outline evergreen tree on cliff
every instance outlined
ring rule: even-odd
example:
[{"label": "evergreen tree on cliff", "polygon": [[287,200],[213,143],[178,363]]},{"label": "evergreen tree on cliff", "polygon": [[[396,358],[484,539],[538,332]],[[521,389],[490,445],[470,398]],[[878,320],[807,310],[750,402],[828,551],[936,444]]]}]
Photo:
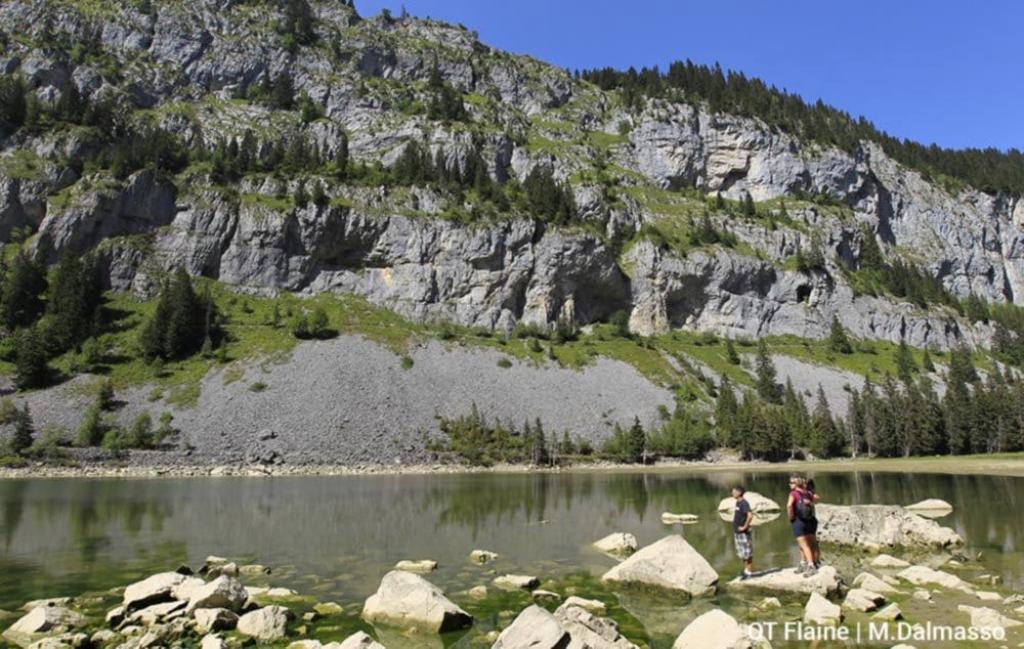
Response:
[{"label": "evergreen tree on cliff", "polygon": [[777,372],[769,352],[768,347],[764,340],[759,340],[755,369],[756,377],[755,384],[757,393],[761,398],[770,403],[780,403],[780,393],[777,378]]},{"label": "evergreen tree on cliff", "polygon": [[172,360],[186,358],[201,349],[205,341],[209,339],[212,347],[216,342],[216,314],[210,296],[199,297],[195,292],[190,277],[184,269],[178,268],[170,279],[165,281],[159,296],[155,310],[141,332],[140,345],[144,356],[151,361],[155,359]]}]

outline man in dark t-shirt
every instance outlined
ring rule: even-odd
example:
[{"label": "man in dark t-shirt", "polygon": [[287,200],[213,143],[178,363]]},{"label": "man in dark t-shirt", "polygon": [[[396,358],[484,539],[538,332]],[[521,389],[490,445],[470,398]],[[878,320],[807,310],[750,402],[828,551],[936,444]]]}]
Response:
[{"label": "man in dark t-shirt", "polygon": [[732,489],[732,495],[736,502],[733,519],[734,540],[737,554],[743,563],[743,572],[739,579],[744,580],[752,576],[753,570],[753,563],[752,559],[753,551],[752,532],[751,525],[754,517],[749,503],[745,498],[745,487],[737,486]]}]

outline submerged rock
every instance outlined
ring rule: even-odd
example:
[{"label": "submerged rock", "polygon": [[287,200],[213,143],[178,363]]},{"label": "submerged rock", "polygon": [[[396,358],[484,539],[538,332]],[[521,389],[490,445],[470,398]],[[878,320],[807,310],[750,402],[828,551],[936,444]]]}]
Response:
[{"label": "submerged rock", "polygon": [[428,573],[437,569],[438,563],[432,560],[403,560],[396,563],[395,570],[417,573]]},{"label": "submerged rock", "polygon": [[718,609],[714,609],[703,614],[690,623],[676,639],[673,645],[673,649],[771,649],[770,643],[765,640],[756,640],[751,637],[746,628],[741,626],[732,616]]},{"label": "submerged rock", "polygon": [[502,631],[491,649],[565,649],[569,648],[570,638],[569,634],[550,612],[536,605],[524,609],[507,628]]},{"label": "submerged rock", "polygon": [[814,576],[806,577],[793,568],[765,571],[743,580],[737,578],[729,582],[728,588],[752,589],[809,594],[831,595],[839,590],[841,585],[841,580],[835,568],[831,566],[822,566]]},{"label": "submerged rock", "polygon": [[341,614],[345,611],[342,606],[334,602],[321,602],[313,605],[313,610],[317,613],[324,616],[337,615]]},{"label": "submerged rock", "polygon": [[469,558],[472,563],[483,564],[491,562],[497,559],[499,556],[498,554],[490,551],[477,549],[471,552]]},{"label": "submerged rock", "polygon": [[630,557],[601,576],[603,581],[652,586],[680,592],[693,596],[701,596],[714,593],[719,578],[718,574],[708,562],[683,537],[672,535],[641,549]]},{"label": "submerged rock", "polygon": [[564,609],[572,607],[578,607],[588,611],[597,615],[604,615],[607,610],[606,604],[598,600],[588,599],[576,596],[569,596],[559,608]]},{"label": "submerged rock", "polygon": [[815,624],[825,626],[838,626],[842,621],[843,617],[841,607],[829,601],[824,597],[816,592],[812,593],[806,604],[803,619],[804,623]]},{"label": "submerged rock", "polygon": [[857,546],[874,550],[896,547],[930,547],[941,548],[956,547],[963,544],[963,539],[952,529],[943,527],[932,521],[913,514],[898,506],[871,505],[839,506],[821,505],[816,508],[819,524],[817,537],[819,541],[841,545]]},{"label": "submerged rock", "polygon": [[593,546],[602,552],[618,556],[625,556],[631,554],[637,550],[639,546],[636,538],[633,534],[617,532],[609,535],[595,542]]},{"label": "submerged rock", "polygon": [[533,576],[507,574],[498,577],[493,580],[494,585],[505,590],[516,590],[520,589],[527,590],[532,590],[538,587],[540,583],[539,578]]},{"label": "submerged rock", "polygon": [[667,512],[662,513],[660,518],[662,522],[667,525],[682,524],[691,524],[699,522],[699,516],[692,514],[679,514]]},{"label": "submerged rock", "polygon": [[362,614],[363,618],[369,622],[386,624],[394,626],[413,627],[440,633],[466,628],[472,625],[474,618],[445,597],[441,590],[418,575],[402,571],[390,571],[383,579],[376,593],[366,600]]},{"label": "submerged rock", "polygon": [[239,618],[237,622],[237,629],[239,633],[256,639],[263,642],[273,642],[284,638],[287,632],[287,624],[292,617],[292,613],[286,607],[276,606],[268,606],[247,613]]}]

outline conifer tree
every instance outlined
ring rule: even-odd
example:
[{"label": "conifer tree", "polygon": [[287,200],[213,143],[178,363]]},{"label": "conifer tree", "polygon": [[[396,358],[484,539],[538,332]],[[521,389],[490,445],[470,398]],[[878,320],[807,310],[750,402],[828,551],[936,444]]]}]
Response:
[{"label": "conifer tree", "polygon": [[767,344],[762,338],[758,345],[758,351],[755,366],[755,385],[758,396],[770,403],[779,403],[781,398],[777,378],[777,372],[768,350]]},{"label": "conifer tree", "polygon": [[44,342],[35,327],[22,330],[17,339],[16,346],[15,364],[16,370],[15,383],[18,388],[22,390],[44,387],[48,381],[50,371],[47,361],[48,357]]},{"label": "conifer tree", "polygon": [[13,453],[20,455],[24,455],[31,447],[33,443],[35,435],[34,424],[31,415],[29,405],[26,403],[18,412],[15,419],[14,430],[10,443],[10,448]]},{"label": "conifer tree", "polygon": [[832,352],[843,354],[849,354],[853,352],[853,347],[848,337],[844,328],[836,315],[833,315],[828,342],[829,348]]},{"label": "conifer tree", "polygon": [[0,302],[0,319],[9,332],[21,327],[26,327],[34,323],[43,310],[42,296],[47,287],[45,271],[42,265],[22,250],[14,258],[8,271],[4,282],[2,298]]}]

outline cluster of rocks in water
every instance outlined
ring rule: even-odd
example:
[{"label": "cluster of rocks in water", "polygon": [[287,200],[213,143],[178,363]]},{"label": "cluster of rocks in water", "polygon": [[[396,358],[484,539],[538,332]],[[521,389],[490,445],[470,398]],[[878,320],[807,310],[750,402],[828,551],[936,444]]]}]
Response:
[{"label": "cluster of rocks in water", "polygon": [[[903,602],[935,605],[936,598],[975,602],[955,606],[963,625],[1007,630],[1024,625],[1012,615],[1024,616],[1024,595],[996,592],[1000,578],[982,574],[969,581],[954,573],[970,561],[959,549],[964,540],[932,519],[952,510],[945,502],[927,501],[918,507],[873,506],[821,507],[821,537],[833,545],[874,552],[858,562],[864,568],[848,583],[834,566],[826,565],[810,578],[792,569],[774,569],[723,585],[737,597],[750,598],[751,610],[768,615],[784,606],[777,597],[803,598],[801,624],[837,628],[850,616],[883,624],[904,620]],[[138,649],[199,646],[203,649],[225,649],[256,643],[299,649],[381,649],[385,646],[363,631],[326,645],[294,629],[295,612],[283,604],[299,595],[290,589],[242,585],[246,577],[265,577],[271,570],[261,565],[238,565],[223,558],[209,557],[197,575],[186,567],[148,577],[122,589],[120,604],[107,612],[102,623],[84,613],[76,600],[68,597],[29,602],[23,606],[24,614],[3,633],[4,640],[29,649],[99,648]],[[541,580],[531,575],[500,574],[460,595],[480,601],[489,597],[488,585],[501,590],[531,592],[533,602],[501,629],[480,637],[494,649],[631,649],[639,646],[624,636],[603,601],[541,590]],[[709,598],[724,588],[715,569],[682,535],[672,534],[642,548],[631,533],[617,532],[595,542],[593,547],[618,561],[600,579],[617,589],[635,587],[694,598]],[[438,567],[435,560],[400,561],[364,604],[360,617],[375,628],[400,629],[408,638],[459,631],[473,627],[475,618],[424,577]],[[691,621],[676,638],[673,649],[764,649],[772,643],[720,608],[710,608]],[[340,604],[321,601],[301,615],[307,621],[344,612]],[[779,505],[756,494],[749,494],[756,516],[779,515]],[[661,520],[667,525],[698,523],[697,515],[665,513]],[[497,561],[497,553],[475,549],[467,560],[481,566]],[[925,551],[930,560],[916,564],[882,550],[918,557]],[[719,509],[726,512],[731,504],[727,498]]]}]

